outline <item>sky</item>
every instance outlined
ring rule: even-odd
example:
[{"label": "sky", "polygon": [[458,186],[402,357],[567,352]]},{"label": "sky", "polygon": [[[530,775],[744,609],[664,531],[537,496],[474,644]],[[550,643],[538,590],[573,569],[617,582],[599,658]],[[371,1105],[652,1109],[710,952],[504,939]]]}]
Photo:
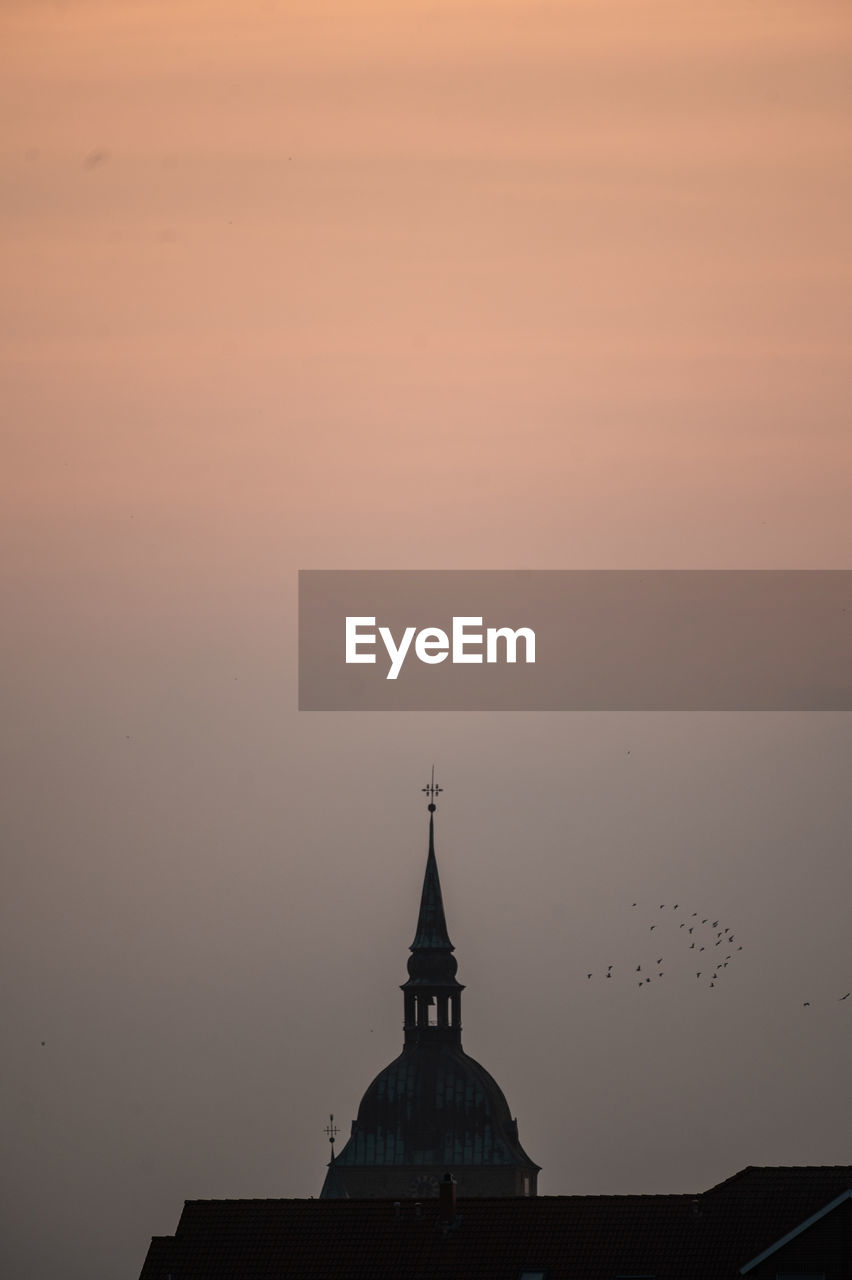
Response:
[{"label": "sky", "polygon": [[[545,1194],[702,1191],[748,1164],[848,1164],[852,962],[848,933],[851,717],[842,713],[299,713],[296,708],[296,581],[299,568],[850,568],[852,10],[840,0],[436,0],[237,4],[234,0],[7,0],[0,11],[0,217],[2,221],[2,861],[2,1270],[24,1280],[137,1276],[152,1235],[173,1233],[185,1198],[318,1195],[324,1175],[329,1112],[346,1132],[367,1084],[401,1049],[402,995],[427,849],[424,787],[434,761],[443,792],[436,820],[437,855],[463,994],[464,1045],[501,1083]],[[712,989],[683,938],[695,913],[734,933],[738,949]],[[640,987],[636,972],[666,957],[666,977]]]}]

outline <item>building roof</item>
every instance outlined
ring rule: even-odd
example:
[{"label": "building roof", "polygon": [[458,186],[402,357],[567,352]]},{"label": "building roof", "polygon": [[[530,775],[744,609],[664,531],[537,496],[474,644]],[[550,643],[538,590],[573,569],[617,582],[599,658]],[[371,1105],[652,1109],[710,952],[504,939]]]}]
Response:
[{"label": "building roof", "polygon": [[517,1165],[538,1169],[524,1152],[505,1095],[491,1075],[458,1045],[444,1043],[407,1045],[401,1054],[374,1079],[363,1096],[349,1141],[336,1158],[337,1165],[437,1165],[451,1168],[460,1166]]},{"label": "building roof", "polygon": [[492,1280],[521,1280],[523,1273],[544,1273],[545,1280],[616,1280],[627,1277],[652,1277],[656,1280],[732,1280],[749,1261],[836,1199],[835,1213],[849,1206],[852,1166],[747,1169],[702,1195],[579,1196],[458,1200],[455,1220],[444,1222],[437,1201],[341,1200],[243,1200],[186,1202],[175,1236],[153,1240],[140,1280],[293,1280],[460,1280],[482,1275]]},{"label": "building roof", "polygon": [[348,1192],[344,1182],[338,1170],[336,1157],[332,1148],[332,1157],[329,1163],[320,1198],[326,1199],[333,1198],[348,1198]]},{"label": "building roof", "polygon": [[[592,1197],[459,1200],[455,1225],[441,1225],[437,1201],[395,1203],[384,1200],[323,1200],[187,1201],[169,1254],[164,1253],[160,1239],[145,1265],[140,1280],[225,1280],[269,1280],[279,1277],[299,1280],[445,1280],[483,1275],[496,1280],[518,1280],[522,1271],[544,1271],[548,1278],[580,1274],[588,1280],[605,1275],[611,1280],[613,1264],[644,1272],[659,1255],[660,1240],[677,1239],[689,1215],[689,1197]],[[656,1273],[674,1279],[676,1270]]]},{"label": "building roof", "polygon": [[[798,1238],[845,1202],[852,1200],[852,1189],[847,1189],[828,1203],[780,1237],[749,1262],[740,1268],[741,1274],[745,1274],[752,1270],[763,1261],[782,1250],[787,1244]],[[852,1251],[850,1251],[849,1263],[852,1270]],[[852,1250],[852,1236],[850,1236],[850,1246]]]},{"label": "building roof", "polygon": [[[717,1223],[724,1224],[724,1235],[730,1263],[736,1262],[737,1270],[745,1266],[852,1187],[852,1166],[810,1166],[764,1167],[748,1166],[701,1196],[702,1215],[706,1220],[708,1234],[712,1235]],[[707,1252],[714,1247],[708,1240]]]}]

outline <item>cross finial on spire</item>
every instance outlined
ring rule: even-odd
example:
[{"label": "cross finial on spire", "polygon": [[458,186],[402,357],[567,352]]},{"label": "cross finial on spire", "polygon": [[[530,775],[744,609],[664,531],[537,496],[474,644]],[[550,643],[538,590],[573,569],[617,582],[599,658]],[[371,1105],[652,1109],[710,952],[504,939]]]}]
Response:
[{"label": "cross finial on spire", "polygon": [[433,763],[430,784],[421,790],[428,795],[430,799],[428,809],[430,813],[434,813],[436,809],[435,798],[444,789],[435,784],[435,767]]},{"label": "cross finial on spire", "polygon": [[332,1147],[332,1160],[334,1156],[334,1142],[339,1131],[338,1127],[334,1124],[334,1119],[333,1114],[330,1114],[329,1119],[329,1125],[326,1126],[324,1130]]}]

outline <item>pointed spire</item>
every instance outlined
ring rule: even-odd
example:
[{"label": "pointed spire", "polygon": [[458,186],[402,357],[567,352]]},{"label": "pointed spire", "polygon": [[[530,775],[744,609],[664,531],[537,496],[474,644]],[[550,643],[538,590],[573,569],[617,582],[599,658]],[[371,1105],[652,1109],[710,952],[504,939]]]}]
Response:
[{"label": "pointed spire", "polygon": [[434,804],[430,804],[429,843],[426,868],[423,884],[416,934],[410,950],[454,950],[448,935],[434,845]]},{"label": "pointed spire", "polygon": [[461,1021],[460,996],[464,986],[456,980],[457,962],[453,954],[454,949],[448,935],[434,845],[434,797],[442,790],[435,785],[433,767],[432,782],[424,790],[429,796],[429,845],[416,932],[407,965],[409,978],[402,988],[405,997],[404,1012],[405,1045],[439,1042],[460,1044]]},{"label": "pointed spire", "polygon": [[434,814],[436,810],[435,798],[443,789],[435,783],[435,769],[433,764],[430,784],[422,789],[429,797],[429,840],[426,869],[424,879],[416,934],[410,950],[454,950],[448,935],[434,845]]},{"label": "pointed spire", "polygon": [[320,1195],[320,1199],[337,1199],[350,1198],[336,1163],[334,1147],[334,1143],[339,1130],[334,1123],[334,1117],[332,1113],[329,1117],[329,1124],[324,1131],[328,1137],[331,1147],[331,1158],[327,1167],[327,1172]]},{"label": "pointed spire", "polygon": [[329,1125],[325,1127],[325,1132],[331,1145],[331,1158],[327,1167],[327,1172],[320,1195],[320,1199],[337,1199],[350,1198],[336,1163],[334,1145],[339,1129],[335,1124],[333,1113],[329,1117]]},{"label": "pointed spire", "polygon": [[329,1116],[329,1124],[325,1127],[324,1131],[331,1145],[331,1163],[334,1163],[334,1144],[340,1129],[334,1123],[334,1117],[331,1113]]}]

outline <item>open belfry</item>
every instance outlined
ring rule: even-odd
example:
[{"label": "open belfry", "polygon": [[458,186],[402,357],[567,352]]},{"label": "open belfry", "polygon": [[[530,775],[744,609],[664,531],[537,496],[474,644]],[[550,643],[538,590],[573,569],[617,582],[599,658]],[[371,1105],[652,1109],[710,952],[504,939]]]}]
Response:
[{"label": "open belfry", "polygon": [[[429,827],[427,860],[417,924],[408,964],[408,980],[403,984],[404,1040],[402,1051],[371,1083],[362,1098],[348,1141],[330,1161],[320,1198],[435,1197],[444,1174],[451,1173],[462,1197],[536,1196],[538,1167],[523,1150],[505,1095],[490,1074],[461,1048],[461,994],[464,988],[457,978],[457,963],[448,933],[435,851],[434,824],[437,798],[442,789],[435,784],[433,771],[431,783],[422,790],[428,795]],[[328,1132],[333,1144],[335,1133],[333,1123]]]}]

